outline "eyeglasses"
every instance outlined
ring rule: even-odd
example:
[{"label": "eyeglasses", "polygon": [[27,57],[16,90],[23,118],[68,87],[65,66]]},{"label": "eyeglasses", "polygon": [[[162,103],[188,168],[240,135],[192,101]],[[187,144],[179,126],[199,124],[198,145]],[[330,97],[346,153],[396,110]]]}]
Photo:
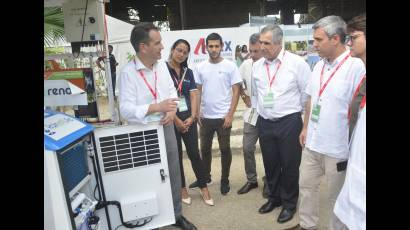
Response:
[{"label": "eyeglasses", "polygon": [[347,35],[346,34],[346,38],[345,42],[347,43],[351,41],[352,42],[358,38],[359,37],[365,34],[363,33],[357,33],[359,34]]}]

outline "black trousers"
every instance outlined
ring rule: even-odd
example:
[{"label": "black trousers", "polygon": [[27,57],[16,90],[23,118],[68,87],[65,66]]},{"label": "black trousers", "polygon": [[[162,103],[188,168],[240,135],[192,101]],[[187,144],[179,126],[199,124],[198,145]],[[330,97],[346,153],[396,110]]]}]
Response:
[{"label": "black trousers", "polygon": [[[181,182],[182,188],[186,187],[186,183],[185,178],[182,158],[183,154],[182,147],[182,139],[184,142],[185,146],[188,157],[190,159],[193,170],[198,182],[198,187],[201,188],[207,187],[206,183],[204,165],[199,153],[198,144],[198,133],[197,122],[194,122],[186,133],[180,133],[175,126],[175,132],[176,136],[179,155],[180,168],[181,174]],[[182,120],[184,120],[191,116],[190,112],[186,112],[178,113],[177,116]]]},{"label": "black trousers", "polygon": [[201,144],[200,146],[205,168],[205,172],[207,179],[211,179],[212,150],[212,142],[215,131],[217,134],[219,146],[221,153],[221,164],[222,166],[221,181],[228,181],[230,172],[230,168],[232,159],[232,155],[230,145],[230,139],[231,127],[227,128],[223,128],[224,119],[215,119],[201,118],[202,126],[200,129],[200,136]]},{"label": "black trousers", "polygon": [[115,94],[116,80],[116,72],[112,72],[111,74],[112,80],[113,94],[114,98],[115,98]]},{"label": "black trousers", "polygon": [[297,205],[299,190],[299,168],[301,160],[301,155],[302,149],[299,143],[299,136],[303,126],[303,124],[300,111],[285,116],[275,121],[267,120],[260,116],[259,116],[257,124],[260,144],[266,176],[270,192],[269,197],[276,202],[281,203],[284,208],[295,209]]}]

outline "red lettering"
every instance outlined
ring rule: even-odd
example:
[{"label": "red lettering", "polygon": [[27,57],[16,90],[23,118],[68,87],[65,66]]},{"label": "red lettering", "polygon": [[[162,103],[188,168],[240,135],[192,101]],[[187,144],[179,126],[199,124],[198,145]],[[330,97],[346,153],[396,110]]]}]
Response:
[{"label": "red lettering", "polygon": [[194,54],[197,55],[198,55],[199,50],[201,47],[202,53],[202,54],[206,54],[205,47],[206,49],[205,42],[204,38],[200,38],[199,42],[198,42],[196,47],[194,51]]}]

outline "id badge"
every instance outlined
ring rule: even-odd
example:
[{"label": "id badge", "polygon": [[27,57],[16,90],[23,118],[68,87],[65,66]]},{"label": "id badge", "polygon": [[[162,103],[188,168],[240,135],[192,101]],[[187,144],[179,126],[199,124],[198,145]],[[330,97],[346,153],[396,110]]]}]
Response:
[{"label": "id badge", "polygon": [[273,107],[273,105],[274,95],[272,91],[269,91],[268,94],[263,97],[263,106],[264,108],[268,108],[272,109]]},{"label": "id badge", "polygon": [[156,112],[156,113],[151,114],[147,116],[147,122],[155,122],[160,121],[164,114],[160,112]]},{"label": "id badge", "polygon": [[182,95],[179,99],[179,103],[178,106],[179,112],[184,112],[188,110],[188,109],[185,97],[183,96]]},{"label": "id badge", "polygon": [[311,117],[311,121],[316,122],[318,122],[320,113],[321,105],[317,104],[314,104],[313,107]]}]

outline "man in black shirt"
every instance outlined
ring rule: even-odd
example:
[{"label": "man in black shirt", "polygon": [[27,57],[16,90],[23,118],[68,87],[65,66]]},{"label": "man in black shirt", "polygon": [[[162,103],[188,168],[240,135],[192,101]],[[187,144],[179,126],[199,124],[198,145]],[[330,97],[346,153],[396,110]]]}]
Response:
[{"label": "man in black shirt", "polygon": [[[112,83],[114,99],[115,98],[115,94],[116,76],[116,67],[118,64],[116,60],[114,55],[112,54],[113,48],[113,46],[112,45],[108,45],[109,52],[109,56],[111,73]],[[96,62],[97,66],[101,69],[105,71],[105,68],[101,66],[101,63],[99,62],[103,61],[104,63],[105,56],[101,57],[99,57]]]}]

